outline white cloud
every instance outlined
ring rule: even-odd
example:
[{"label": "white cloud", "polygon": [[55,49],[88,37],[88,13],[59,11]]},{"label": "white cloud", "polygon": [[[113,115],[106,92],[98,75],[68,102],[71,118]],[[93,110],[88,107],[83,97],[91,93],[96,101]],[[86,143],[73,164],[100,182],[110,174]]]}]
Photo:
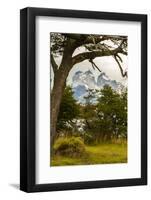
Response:
[{"label": "white cloud", "polygon": [[[110,79],[115,80],[122,83],[123,81],[124,83],[126,78],[123,78],[122,76],[119,68],[118,65],[113,57],[114,56],[107,56],[105,57],[99,57],[94,59],[95,64],[98,66],[101,71],[106,73],[106,74]],[[97,78],[100,73],[96,68],[95,71],[92,67],[91,63],[87,60],[86,60],[82,62],[77,64],[74,66],[73,67],[70,72],[67,79],[67,84],[71,84],[72,82],[72,78],[75,73],[76,72],[80,70],[80,71],[84,72],[88,70],[92,71],[95,77],[96,80]],[[122,67],[124,71],[128,69],[128,57],[123,55],[121,55],[122,61],[123,59]],[[73,55],[73,56],[79,53],[80,53],[84,52],[85,48],[80,48],[76,49]],[[60,65],[61,61],[61,56],[55,58],[57,64]],[[54,76],[52,70],[51,71],[51,75],[52,83],[51,83],[53,86],[53,78]]]}]

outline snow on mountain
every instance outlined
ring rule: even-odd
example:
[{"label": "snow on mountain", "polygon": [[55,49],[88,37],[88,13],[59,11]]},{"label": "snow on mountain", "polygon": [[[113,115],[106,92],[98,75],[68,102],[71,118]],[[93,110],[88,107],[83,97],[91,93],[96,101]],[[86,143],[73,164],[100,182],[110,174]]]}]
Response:
[{"label": "snow on mountain", "polygon": [[90,70],[89,70],[85,72],[77,71],[72,78],[73,84],[73,88],[79,85],[85,85],[86,88],[89,89],[87,88],[94,89],[97,85],[97,84],[95,80],[95,78],[93,74]]},{"label": "snow on mountain", "polygon": [[97,78],[97,82],[95,79],[95,77],[93,73],[89,70],[85,72],[79,71],[75,72],[75,73],[72,78],[72,87],[74,94],[74,96],[79,102],[84,103],[85,101],[84,97],[87,96],[88,92],[88,89],[94,90],[103,88],[105,86],[103,85],[108,85],[112,87],[113,89],[118,91],[119,93],[125,86],[125,84],[120,84],[122,83],[115,81],[117,80],[111,80],[104,72],[100,74]]},{"label": "snow on mountain", "polygon": [[98,77],[97,80],[97,84],[99,87],[103,87],[105,84],[109,84],[110,83],[110,79],[108,77],[105,73],[101,73]]},{"label": "snow on mountain", "polygon": [[109,85],[110,86],[115,90],[119,91],[123,89],[124,87],[124,85],[119,82],[118,82],[115,80],[113,80],[109,79],[109,78],[105,73],[101,73],[98,77],[97,80],[97,84],[99,88],[103,88],[105,84],[106,85]]}]

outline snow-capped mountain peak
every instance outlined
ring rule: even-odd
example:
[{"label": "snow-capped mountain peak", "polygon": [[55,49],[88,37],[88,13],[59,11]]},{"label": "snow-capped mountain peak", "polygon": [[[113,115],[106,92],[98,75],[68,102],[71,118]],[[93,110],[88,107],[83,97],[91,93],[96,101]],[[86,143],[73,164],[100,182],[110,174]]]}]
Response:
[{"label": "snow-capped mountain peak", "polygon": [[118,82],[115,80],[111,80],[104,72],[100,74],[97,78],[97,82],[95,79],[95,77],[92,71],[89,70],[84,72],[80,71],[75,72],[75,73],[72,78],[72,87],[74,94],[75,97],[79,102],[84,103],[84,98],[88,93],[88,89],[94,90],[103,88],[105,86],[103,85],[108,85],[112,87],[113,89],[118,91],[120,92],[124,87],[124,85],[119,82]]},{"label": "snow-capped mountain peak", "polygon": [[77,71],[72,78],[73,84],[73,88],[79,85],[84,85],[88,88],[92,89],[96,87],[97,83],[96,84],[95,78],[93,74],[90,70],[89,70],[85,72]]}]

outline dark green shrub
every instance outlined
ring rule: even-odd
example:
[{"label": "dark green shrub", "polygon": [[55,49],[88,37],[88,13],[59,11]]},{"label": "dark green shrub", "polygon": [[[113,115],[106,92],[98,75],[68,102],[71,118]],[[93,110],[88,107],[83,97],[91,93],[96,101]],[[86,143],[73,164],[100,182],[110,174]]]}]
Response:
[{"label": "dark green shrub", "polygon": [[85,153],[85,146],[83,141],[81,137],[77,137],[71,136],[73,137],[61,137],[57,139],[55,143],[53,148],[54,152],[54,154],[61,155],[66,155],[71,157],[75,157],[84,155]]}]

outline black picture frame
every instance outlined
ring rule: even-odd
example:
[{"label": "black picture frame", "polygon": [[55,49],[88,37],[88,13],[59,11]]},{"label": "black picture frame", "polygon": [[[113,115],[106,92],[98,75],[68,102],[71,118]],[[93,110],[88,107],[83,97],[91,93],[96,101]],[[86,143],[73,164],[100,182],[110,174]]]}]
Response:
[{"label": "black picture frame", "polygon": [[[81,189],[97,188],[114,187],[143,185],[147,185],[147,15],[139,14],[132,14],[104,12],[100,12],[77,10],[52,9],[44,8],[35,8],[29,7],[21,10],[20,13],[20,190],[27,192],[40,192],[49,191]],[[35,77],[36,79],[35,73],[36,69],[35,60],[35,20],[37,16],[46,16],[63,17],[74,18],[95,19],[111,20],[137,22],[141,22],[141,91],[141,156],[141,178],[137,178],[114,180],[106,180],[78,182],[63,183],[41,184],[36,184],[35,180],[36,178],[36,169],[35,156],[36,152],[35,147],[36,143],[35,142],[36,133],[35,124],[35,104],[36,100],[35,89]]]}]

